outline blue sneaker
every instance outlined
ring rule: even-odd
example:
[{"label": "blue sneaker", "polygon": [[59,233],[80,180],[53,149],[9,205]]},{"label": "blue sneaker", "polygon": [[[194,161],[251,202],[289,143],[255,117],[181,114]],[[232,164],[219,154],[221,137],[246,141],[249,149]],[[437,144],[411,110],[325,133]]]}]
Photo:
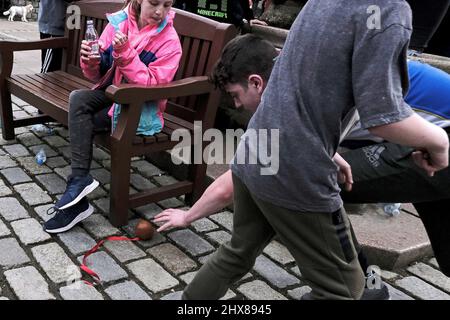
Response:
[{"label": "blue sneaker", "polygon": [[[79,202],[67,209],[63,210],[58,209],[55,207],[49,209],[47,213],[51,214],[56,210],[56,215],[45,223],[43,227],[45,232],[52,233],[58,233],[67,231],[76,225],[76,224],[90,216],[93,213],[94,209],[88,202],[87,198],[83,197]],[[48,212],[53,209],[54,211]]]},{"label": "blue sneaker", "polygon": [[56,202],[55,207],[60,210],[66,209],[76,204],[83,198],[90,193],[99,186],[99,182],[97,180],[93,179],[91,175],[84,176],[73,176],[69,177],[66,189],[63,195],[60,200]]}]

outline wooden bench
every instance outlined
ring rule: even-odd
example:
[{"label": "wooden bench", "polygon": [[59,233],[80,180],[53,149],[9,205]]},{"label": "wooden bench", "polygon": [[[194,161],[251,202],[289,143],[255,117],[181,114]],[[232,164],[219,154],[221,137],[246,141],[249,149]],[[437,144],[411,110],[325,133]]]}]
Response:
[{"label": "wooden bench", "polygon": [[[238,34],[234,26],[220,23],[186,12],[174,9],[176,13],[174,25],[180,37],[183,53],[179,68],[173,83],[151,87],[124,84],[119,86],[110,85],[106,90],[107,95],[116,103],[122,104],[122,111],[116,128],[113,133],[100,134],[96,136],[95,142],[109,150],[111,158],[110,219],[113,225],[120,226],[127,224],[128,216],[128,209],[169,198],[185,194],[187,203],[192,203],[203,193],[206,170],[206,163],[189,165],[189,177],[183,181],[129,195],[131,157],[139,155],[146,155],[164,150],[171,150],[179,141],[171,141],[171,134],[175,129],[184,128],[192,132],[194,121],[202,121],[203,132],[213,126],[220,94],[208,81],[206,76],[219,57],[225,44]],[[15,138],[14,128],[56,120],[64,125],[68,125],[68,98],[71,91],[83,88],[90,88],[94,85],[83,77],[79,64],[79,49],[85,33],[86,20],[93,19],[99,35],[107,24],[105,13],[118,11],[123,6],[123,0],[93,0],[76,2],[81,10],[81,29],[66,30],[64,37],[28,42],[0,41],[0,82],[1,92],[0,103],[3,138],[7,140]],[[45,48],[63,48],[63,61],[62,70],[44,74],[12,74],[14,51],[45,49]],[[166,122],[163,131],[153,136],[141,137],[136,134],[142,104],[147,100],[169,99],[164,117]],[[43,114],[23,119],[14,119],[11,103],[11,95],[14,95],[40,110]]]}]

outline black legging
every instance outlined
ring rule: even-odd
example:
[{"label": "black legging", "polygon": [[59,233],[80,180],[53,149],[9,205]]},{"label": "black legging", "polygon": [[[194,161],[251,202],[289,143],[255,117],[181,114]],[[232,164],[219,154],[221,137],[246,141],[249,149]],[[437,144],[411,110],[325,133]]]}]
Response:
[{"label": "black legging", "polygon": [[450,5],[450,0],[406,0],[409,4],[411,6],[413,18],[413,31],[409,48],[421,51],[425,49],[438,28],[447,12]]}]

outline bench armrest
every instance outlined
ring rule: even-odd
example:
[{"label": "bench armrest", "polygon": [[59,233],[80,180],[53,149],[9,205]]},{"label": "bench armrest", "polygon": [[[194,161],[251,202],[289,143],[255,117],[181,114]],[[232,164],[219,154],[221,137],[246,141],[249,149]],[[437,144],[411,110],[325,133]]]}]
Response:
[{"label": "bench armrest", "polygon": [[9,52],[20,51],[34,50],[54,48],[67,48],[69,43],[67,37],[54,37],[56,38],[51,38],[33,41],[0,41],[0,52],[9,51]]},{"label": "bench armrest", "polygon": [[106,90],[106,95],[115,102],[122,104],[141,103],[152,100],[157,100],[194,95],[198,95],[208,93],[214,90],[214,86],[209,82],[207,76],[199,76],[195,77],[191,77],[171,82],[167,84],[158,85],[150,87],[148,86],[128,84],[114,85],[110,85]]}]

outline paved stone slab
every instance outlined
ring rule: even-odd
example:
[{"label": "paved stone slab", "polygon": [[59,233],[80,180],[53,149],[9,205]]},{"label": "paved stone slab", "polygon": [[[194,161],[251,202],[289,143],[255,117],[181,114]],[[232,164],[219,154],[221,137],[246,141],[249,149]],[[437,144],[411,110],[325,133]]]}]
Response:
[{"label": "paved stone slab", "polygon": [[150,204],[136,208],[135,209],[136,212],[147,219],[147,220],[151,220],[152,218],[164,210],[156,204],[154,203],[150,203]]},{"label": "paved stone slab", "polygon": [[47,158],[46,165],[51,168],[63,167],[68,165],[68,163],[63,157],[59,157],[53,157]]},{"label": "paved stone slab", "polygon": [[254,268],[255,271],[274,285],[279,288],[283,288],[300,283],[299,279],[294,276],[290,274],[266,257],[261,254],[256,260]]},{"label": "paved stone slab", "polygon": [[32,106],[26,105],[24,107],[23,105],[23,110],[30,114],[31,115],[36,115],[38,113],[38,109]]},{"label": "paved stone slab", "polygon": [[230,231],[232,231],[233,223],[233,213],[232,213],[228,211],[223,211],[225,212],[218,213],[210,216],[209,218],[225,228]]},{"label": "paved stone slab", "polygon": [[175,208],[184,206],[185,204],[181,201],[176,198],[168,198],[170,199],[163,200],[157,203],[163,208],[166,209],[171,208]]},{"label": "paved stone slab", "polygon": [[[1,237],[5,236],[10,235],[11,232],[10,231],[6,225],[0,220],[0,237]],[[1,290],[0,292],[1,294]]]},{"label": "paved stone slab", "polygon": [[[99,186],[92,192],[87,195],[87,198],[90,200],[92,200],[104,197],[108,195],[108,193],[100,186]],[[108,211],[109,213],[109,210]]]},{"label": "paved stone slab", "polygon": [[148,177],[154,176],[162,174],[162,171],[158,168],[152,164],[147,161],[143,160],[139,160],[141,161],[135,161],[131,162],[131,166],[145,176]]},{"label": "paved stone slab", "polygon": [[284,245],[277,241],[273,240],[266,247],[266,248],[262,251],[274,260],[284,265],[288,264],[289,263],[295,262],[295,260],[293,257]]},{"label": "paved stone slab", "polygon": [[68,179],[68,177],[71,173],[71,168],[70,166],[66,166],[66,167],[59,168],[55,168],[54,171],[63,178],[63,179],[67,181]]},{"label": "paved stone slab", "polygon": [[13,157],[20,157],[27,156],[30,154],[28,150],[23,146],[20,144],[14,144],[10,145],[7,145],[2,148],[7,152],[7,153]]},{"label": "paved stone slab", "polygon": [[31,157],[23,157],[17,158],[20,164],[25,170],[27,172],[32,176],[45,173],[50,173],[51,169],[44,164],[43,165],[39,165],[37,164],[34,156],[29,156]]},{"label": "paved stone slab", "polygon": [[26,146],[31,146],[35,145],[42,144],[42,142],[37,136],[32,133],[24,133],[20,135],[17,135],[17,140],[19,140],[21,144],[25,145]]},{"label": "paved stone slab", "polygon": [[439,269],[439,266],[437,262],[436,258],[433,258],[429,260],[428,263],[435,267],[435,268]]},{"label": "paved stone slab", "polygon": [[194,278],[197,273],[197,271],[193,271],[193,272],[186,273],[180,276],[179,277],[187,284],[189,284]]},{"label": "paved stone slab", "polygon": [[298,267],[299,266],[294,266],[296,267],[292,267],[291,270],[291,271],[299,277],[301,277],[301,273]]},{"label": "paved stone slab", "polygon": [[3,155],[1,156],[0,157],[0,169],[2,169],[16,166],[18,164],[12,159],[11,159],[10,155]]},{"label": "paved stone slab", "polygon": [[190,224],[197,232],[206,232],[218,229],[218,226],[210,220],[206,218],[202,218]]},{"label": "paved stone slab", "polygon": [[175,274],[180,274],[192,270],[196,268],[197,264],[179,249],[173,245],[169,243],[165,243],[151,248],[147,252],[151,254],[154,258],[163,264],[167,269]]},{"label": "paved stone slab", "polygon": [[264,282],[260,280],[254,280],[254,281],[242,284],[237,290],[250,300],[286,300],[288,299],[273,289]]},{"label": "paved stone slab", "polygon": [[170,288],[174,287],[179,284],[179,281],[173,277],[151,258],[146,258],[148,259],[141,260],[128,264],[127,266],[130,271],[150,290],[154,293],[157,293]]},{"label": "paved stone slab", "polygon": [[13,114],[13,118],[16,119],[21,119],[28,118],[29,116],[29,114],[24,111],[15,111]]},{"label": "paved stone slab", "polygon": [[34,206],[35,205],[48,203],[53,201],[52,200],[45,191],[41,188],[35,183],[25,183],[27,184],[22,184],[14,186],[14,188],[20,195],[24,201],[30,205]]},{"label": "paved stone slab", "polygon": [[178,180],[171,176],[167,175],[159,175],[154,177],[155,181],[161,185],[164,186],[176,183],[180,180]]},{"label": "paved stone slab", "polygon": [[420,279],[416,277],[410,276],[396,281],[395,285],[405,290],[409,293],[421,299],[426,300],[450,300],[450,296],[442,291],[437,289],[429,284]]},{"label": "paved stone slab", "polygon": [[12,167],[14,168],[9,168],[1,170],[0,171],[3,176],[8,180],[10,184],[16,184],[26,182],[28,182],[32,180],[22,169],[17,167]]},{"label": "paved stone slab", "polygon": [[[105,283],[122,279],[129,277],[125,270],[120,267],[106,252],[100,251],[92,254],[88,257],[86,261],[86,265],[92,270],[97,273],[101,281]],[[83,257],[79,257],[78,260],[81,265]]]},{"label": "paved stone slab", "polygon": [[42,226],[37,220],[33,218],[24,219],[12,222],[11,225],[14,231],[20,240],[23,244],[28,245],[37,243],[45,241],[52,238],[49,234],[44,231]]},{"label": "paved stone slab", "polygon": [[66,146],[69,144],[66,140],[59,136],[54,135],[52,136],[47,136],[43,138],[49,145],[56,148],[57,149],[60,147]]},{"label": "paved stone slab", "polygon": [[59,245],[54,243],[47,244],[38,246],[31,248],[32,254],[50,279],[54,282],[58,284],[65,282],[71,279],[77,278],[81,278],[81,274],[78,268],[70,259]]},{"label": "paved stone slab", "polygon": [[43,149],[48,159],[48,157],[51,157],[58,156],[58,153],[53,150],[49,145],[45,144],[40,144],[42,145],[38,145],[30,147],[30,149],[33,153],[35,155],[42,149]]},{"label": "paved stone slab", "polygon": [[12,193],[11,189],[5,185],[4,181],[0,178],[0,197],[5,197],[3,196],[11,195]]},{"label": "paved stone slab", "polygon": [[110,182],[110,172],[105,169],[102,168],[100,169],[91,170],[91,175],[103,185],[104,184],[109,184]]},{"label": "paved stone slab", "polygon": [[50,293],[49,288],[47,283],[41,274],[37,271],[35,267],[31,266],[21,268],[17,269],[9,270],[4,273],[7,281],[11,287],[14,292],[20,300],[46,300],[55,299],[55,297]]},{"label": "paved stone slab", "polygon": [[66,188],[66,182],[57,175],[57,174],[52,173],[50,174],[45,174],[36,176],[37,179],[44,187],[49,193],[50,194],[57,194],[64,193]]},{"label": "paved stone slab", "polygon": [[388,287],[390,298],[390,300],[414,300],[414,299],[403,292],[391,286],[390,284],[386,283],[384,284]]},{"label": "paved stone slab", "polygon": [[[34,207],[34,210],[39,216],[42,220],[43,221],[47,221],[54,217],[56,213],[55,211],[51,209],[54,205],[52,204],[48,204],[46,205],[38,206]],[[49,210],[50,208],[50,212]]]},{"label": "paved stone slab", "polygon": [[312,289],[308,286],[301,286],[301,287],[286,291],[291,298],[296,300],[300,300],[303,295],[307,293],[311,292]]},{"label": "paved stone slab", "polygon": [[155,185],[147,179],[138,174],[131,174],[130,177],[130,184],[135,188],[140,191],[148,189],[154,188],[157,186]]},{"label": "paved stone slab", "polygon": [[5,198],[0,198],[0,215],[7,221],[12,221],[24,218],[28,218],[29,216],[27,212],[23,206],[21,205],[17,199],[10,197],[3,197]]},{"label": "paved stone slab", "polygon": [[136,259],[141,258],[146,256],[146,253],[137,246],[131,241],[106,241],[103,246],[110,251],[120,262],[125,262]]},{"label": "paved stone slab", "polygon": [[82,222],[84,228],[88,230],[88,232],[92,233],[96,239],[102,238],[113,235],[118,234],[119,230],[112,225],[106,218],[99,214],[93,214]]},{"label": "paved stone slab", "polygon": [[396,273],[384,270],[381,270],[381,277],[386,280],[392,280],[400,276]]},{"label": "paved stone slab", "polygon": [[408,268],[407,267],[407,271],[426,281],[435,285],[435,286],[448,293],[450,293],[450,278],[446,276],[438,270],[430,266],[423,263],[418,263]]},{"label": "paved stone slab", "polygon": [[104,300],[103,296],[92,286],[86,284],[80,281],[78,281],[68,286],[62,287],[59,292],[64,300]]},{"label": "paved stone slab", "polygon": [[111,299],[116,300],[152,300],[150,296],[133,281],[127,281],[108,287],[105,291]]},{"label": "paved stone slab", "polygon": [[24,250],[22,249],[16,239],[12,238],[5,238],[0,240],[0,266],[8,268],[17,266],[21,265],[30,261]]},{"label": "paved stone slab", "polygon": [[63,233],[59,233],[57,236],[64,244],[69,250],[72,254],[77,255],[81,254],[86,252],[96,245],[96,241],[87,234],[84,229],[76,225],[74,228],[68,231]]},{"label": "paved stone slab", "polygon": [[219,244],[223,244],[231,240],[231,234],[225,231],[221,230],[220,231],[216,231],[212,232],[206,234],[207,237],[215,243],[221,245]]},{"label": "paved stone slab", "polygon": [[431,246],[426,232],[420,219],[410,214],[401,214],[393,218],[386,215],[380,207],[374,205],[373,210],[367,211],[363,216],[357,215],[349,215],[352,224],[357,238],[362,246],[371,264],[377,265],[383,269],[390,270],[396,269],[405,266],[426,256],[432,256],[432,251]]},{"label": "paved stone slab", "polygon": [[94,147],[93,150],[93,158],[98,161],[100,161],[110,159],[110,155],[108,153],[97,147]]},{"label": "paved stone slab", "polygon": [[196,234],[190,230],[186,229],[170,233],[168,236],[170,238],[186,250],[192,255],[197,256],[210,252],[214,251],[216,249],[212,245]]},{"label": "paved stone slab", "polygon": [[166,295],[160,298],[160,300],[181,300],[182,295],[183,291],[180,290],[180,291],[173,292]]}]

